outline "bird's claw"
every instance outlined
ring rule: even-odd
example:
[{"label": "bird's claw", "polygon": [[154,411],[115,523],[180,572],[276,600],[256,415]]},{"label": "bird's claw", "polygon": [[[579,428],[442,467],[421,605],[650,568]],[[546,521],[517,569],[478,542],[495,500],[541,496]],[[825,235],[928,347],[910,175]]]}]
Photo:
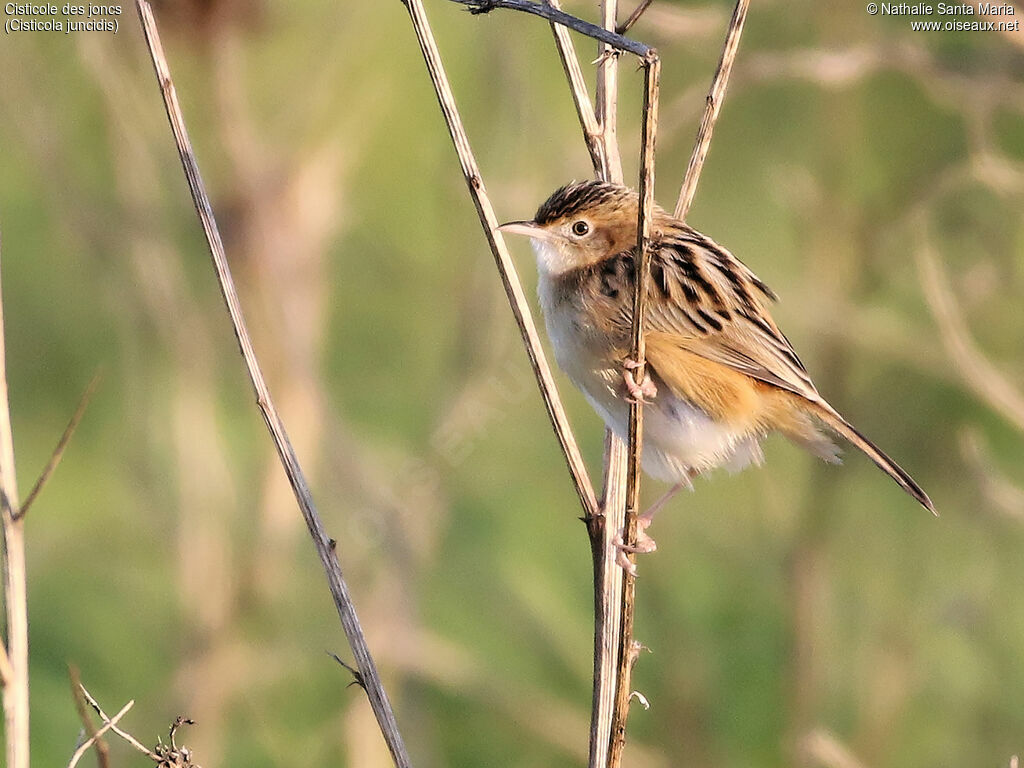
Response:
[{"label": "bird's claw", "polygon": [[623,364],[625,369],[623,373],[623,378],[629,395],[626,402],[648,404],[658,393],[657,387],[646,372],[641,383],[637,383],[633,371],[641,366],[636,360],[626,359]]},{"label": "bird's claw", "polygon": [[617,551],[616,563],[631,575],[635,577],[637,573],[636,565],[628,559],[628,554],[644,554],[656,551],[657,547],[655,540],[645,533],[652,521],[650,517],[643,516],[637,517],[636,543],[628,546],[624,541],[624,531],[620,530],[613,539],[612,544]]}]

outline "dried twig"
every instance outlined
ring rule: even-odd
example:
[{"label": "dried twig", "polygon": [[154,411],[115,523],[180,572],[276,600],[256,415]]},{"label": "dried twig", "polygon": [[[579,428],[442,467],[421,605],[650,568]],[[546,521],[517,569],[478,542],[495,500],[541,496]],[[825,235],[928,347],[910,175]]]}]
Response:
[{"label": "dried twig", "polygon": [[[168,732],[169,744],[164,744],[160,738],[152,751],[130,734],[117,726],[118,722],[134,704],[134,700],[129,702],[123,709],[112,718],[105,713],[91,694],[77,680],[77,673],[74,674],[74,695],[82,718],[91,736],[80,744],[67,768],[73,768],[91,745],[99,748],[103,742],[99,739],[108,731],[120,737],[136,750],[157,764],[157,768],[200,768],[195,764],[191,749],[178,745],[176,741],[177,732],[184,725],[190,725],[196,722],[190,718],[178,716],[171,725]],[[84,710],[83,702],[88,704],[103,721],[103,726],[98,729],[93,729]],[[105,759],[101,759],[101,766],[106,764]]]},{"label": "dried twig", "polygon": [[101,743],[98,740],[108,731],[112,730],[134,705],[134,700],[130,700],[114,717],[107,720],[103,726],[96,730],[92,736],[81,743],[72,756],[68,764],[67,768],[74,768],[85,753],[95,744]]},{"label": "dried twig", "polygon": [[211,206],[191,146],[150,5],[146,0],[137,0],[138,12],[169,120],[195,207],[207,240],[219,284],[259,407],[272,438],[323,566],[335,605],[358,667],[365,682],[367,695],[382,733],[396,765],[405,768],[411,764],[388,698],[369,650],[337,558],[317,510],[303,472],[275,407],[252,345]]},{"label": "dried twig", "polygon": [[696,188],[709,148],[715,124],[718,118],[734,60],[737,54],[740,38],[750,0],[738,0],[730,22],[718,67],[708,94],[704,111],[691,157],[686,171],[674,214],[677,219],[684,220],[692,203]]},{"label": "dried twig", "polygon": [[[614,538],[625,526],[627,486],[627,449],[622,440],[610,429],[606,429],[603,463],[602,517],[589,526],[594,576],[594,661],[589,764],[590,768],[604,768],[608,765],[612,743],[619,678],[624,580],[624,570],[617,565]],[[606,161],[598,175],[605,180],[622,184],[623,174],[617,139],[618,59],[608,47],[602,44],[598,49],[595,96],[597,117]],[[600,0],[601,23],[607,30],[614,30],[617,24],[618,0]]]},{"label": "dried twig", "polygon": [[328,651],[328,655],[352,675],[352,680],[347,687],[351,687],[352,685],[356,685],[365,689],[365,684],[358,669],[354,668],[342,659],[337,654]]},{"label": "dried twig", "polygon": [[453,0],[453,2],[466,6],[472,14],[485,14],[500,8],[522,11],[536,15],[565,26],[616,49],[634,54],[642,58],[647,56],[651,50],[649,46],[629,39],[614,32],[614,24],[610,30],[566,13],[551,5],[534,2],[530,0]]},{"label": "dried twig", "polygon": [[[556,41],[556,45],[564,70],[583,133],[584,140],[587,146],[596,173],[603,178],[607,178],[608,162],[600,126],[592,103],[589,97],[585,80],[569,31],[565,26],[552,21],[550,25]],[[546,0],[553,8],[559,9],[558,0]]]},{"label": "dried twig", "polygon": [[[618,63],[618,59],[613,46],[602,40],[598,48],[597,71],[595,92],[596,110],[606,157],[606,166],[602,177],[607,181],[623,183],[623,174],[617,139]],[[605,30],[611,32],[616,28],[618,4],[618,0],[600,0],[601,22]],[[641,55],[646,56],[650,48]],[[618,474],[624,476],[624,469]]]},{"label": "dried twig", "polygon": [[3,574],[4,601],[6,612],[6,631],[0,665],[4,678],[3,697],[7,763],[8,768],[29,768],[29,686],[27,598],[24,529],[24,519],[17,518],[18,496],[6,370],[6,356],[2,307],[2,292],[0,292],[0,519],[2,530],[4,563]]},{"label": "dried twig", "polygon": [[90,382],[82,396],[76,409],[42,472],[15,516],[16,520],[24,517],[62,459],[64,452],[80,422],[99,382],[100,377],[98,372]]},{"label": "dried twig", "polygon": [[156,760],[157,756],[143,744],[130,734],[116,726],[116,722],[112,722],[112,719],[105,713],[96,700],[84,686],[79,683],[79,691],[87,703],[97,714],[104,723],[111,725],[109,731],[119,736],[139,752]]},{"label": "dried twig", "polygon": [[[645,374],[645,347],[644,326],[651,255],[651,219],[654,207],[654,169],[660,77],[660,60],[653,54],[645,61],[645,83],[640,172],[637,252],[639,257],[634,284],[632,338],[632,358],[638,365],[634,374],[642,382]],[[625,731],[631,697],[631,673],[639,649],[632,633],[635,603],[635,574],[626,572],[624,579],[616,696],[612,727],[612,740],[608,765],[612,768],[620,766],[625,742]],[[635,398],[630,406],[625,519],[623,543],[628,546],[635,545],[640,494],[643,424],[643,410],[640,398]]]},{"label": "dried twig", "polygon": [[623,35],[633,26],[652,4],[653,0],[641,0],[634,10],[625,21],[616,28],[616,33]]}]

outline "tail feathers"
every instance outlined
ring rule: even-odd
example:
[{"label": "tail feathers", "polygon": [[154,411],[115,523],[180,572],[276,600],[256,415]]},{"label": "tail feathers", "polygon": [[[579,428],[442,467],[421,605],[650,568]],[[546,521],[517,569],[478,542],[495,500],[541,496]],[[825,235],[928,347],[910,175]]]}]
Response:
[{"label": "tail feathers", "polygon": [[913,480],[911,476],[877,446],[848,422],[824,401],[813,402],[808,402],[814,415],[829,427],[867,455],[876,465],[886,473],[909,494],[915,498],[923,507],[937,516],[938,514],[931,500],[922,488]]}]

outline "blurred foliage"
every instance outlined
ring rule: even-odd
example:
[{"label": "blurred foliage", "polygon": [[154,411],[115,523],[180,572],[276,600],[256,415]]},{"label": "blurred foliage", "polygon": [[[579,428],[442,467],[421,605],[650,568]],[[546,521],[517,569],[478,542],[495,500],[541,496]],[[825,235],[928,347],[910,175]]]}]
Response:
[{"label": "blurred foliage", "polygon": [[[636,766],[823,765],[806,738],[827,731],[868,767],[1000,766],[1024,746],[1024,568],[1024,503],[1005,484],[1024,483],[1024,427],[973,387],[932,312],[918,254],[923,230],[977,348],[1019,394],[1024,384],[1024,221],[1024,46],[998,33],[911,33],[907,17],[867,16],[862,3],[755,2],[690,222],[727,245],[782,295],[777,314],[827,398],[913,472],[943,513],[932,520],[858,454],[840,468],[824,466],[772,439],[765,468],[703,480],[657,520],[658,551],[640,562],[637,635],[649,647],[634,675],[652,709],[633,708],[627,762]],[[589,550],[572,493],[400,2],[161,3],[168,58],[235,267],[259,353],[333,536],[418,766],[583,765],[590,699],[591,586]],[[347,654],[325,587],[264,431],[216,291],[133,13],[128,5],[118,33],[8,35],[0,48],[0,218],[8,362],[20,480],[28,488],[96,369],[104,380],[63,463],[28,520],[34,757],[39,765],[66,762],[79,730],[65,671],[71,661],[109,712],[136,698],[126,726],[145,741],[182,713],[199,721],[184,735],[202,765],[387,766],[363,697],[323,650]],[[473,17],[437,0],[427,6],[499,218],[521,218],[560,183],[591,174],[547,24],[509,12]],[[673,205],[732,4],[657,1],[633,34],[658,46],[665,64],[658,179],[661,204]],[[640,77],[623,59],[620,131],[627,178],[635,177]],[[602,425],[564,379],[563,393],[593,472],[599,472]],[[515,245],[524,281],[535,282],[528,247]],[[591,4],[566,3],[577,14],[593,16]]]}]

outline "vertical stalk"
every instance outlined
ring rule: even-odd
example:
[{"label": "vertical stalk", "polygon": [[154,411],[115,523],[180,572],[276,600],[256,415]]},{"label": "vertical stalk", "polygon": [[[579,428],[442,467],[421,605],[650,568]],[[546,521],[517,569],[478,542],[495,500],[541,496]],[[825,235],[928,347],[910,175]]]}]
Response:
[{"label": "vertical stalk", "polygon": [[[642,382],[645,375],[645,352],[644,321],[651,256],[651,218],[654,206],[654,170],[660,76],[660,61],[653,52],[644,61],[645,81],[638,220],[637,265],[634,283],[632,336],[632,358],[639,364],[634,373]],[[610,768],[616,768],[621,765],[631,693],[631,673],[640,647],[633,635],[635,596],[635,575],[625,571],[622,598],[621,639],[618,651],[618,679],[612,728],[612,739],[608,764]],[[628,545],[635,544],[640,493],[643,426],[643,403],[638,399],[630,404],[625,519],[623,542]]]},{"label": "vertical stalk", "polygon": [[[623,175],[617,139],[618,51],[602,41],[598,46],[596,90],[596,115],[605,152],[606,163],[604,180],[619,183],[623,182]],[[601,0],[601,24],[605,29],[615,32],[617,24],[617,0]]]},{"label": "vertical stalk", "polygon": [[19,515],[19,507],[6,369],[6,357],[1,294],[0,296],[0,515],[2,519],[3,554],[3,583],[6,614],[6,624],[3,702],[4,707],[7,766],[11,768],[29,768],[29,674],[27,596],[24,532],[25,518]]},{"label": "vertical stalk", "polygon": [[[622,618],[623,571],[615,562],[614,537],[625,525],[627,457],[626,445],[610,430],[606,430],[603,470],[604,484],[601,503],[602,517],[590,529],[595,591],[594,672],[589,768],[605,768],[609,762],[618,678],[619,642]],[[606,181],[622,183],[623,177],[617,138],[617,52],[604,43],[599,43],[596,75],[595,110],[600,132],[604,163],[599,175]],[[601,26],[614,32],[617,25],[617,0],[601,0]]]}]

